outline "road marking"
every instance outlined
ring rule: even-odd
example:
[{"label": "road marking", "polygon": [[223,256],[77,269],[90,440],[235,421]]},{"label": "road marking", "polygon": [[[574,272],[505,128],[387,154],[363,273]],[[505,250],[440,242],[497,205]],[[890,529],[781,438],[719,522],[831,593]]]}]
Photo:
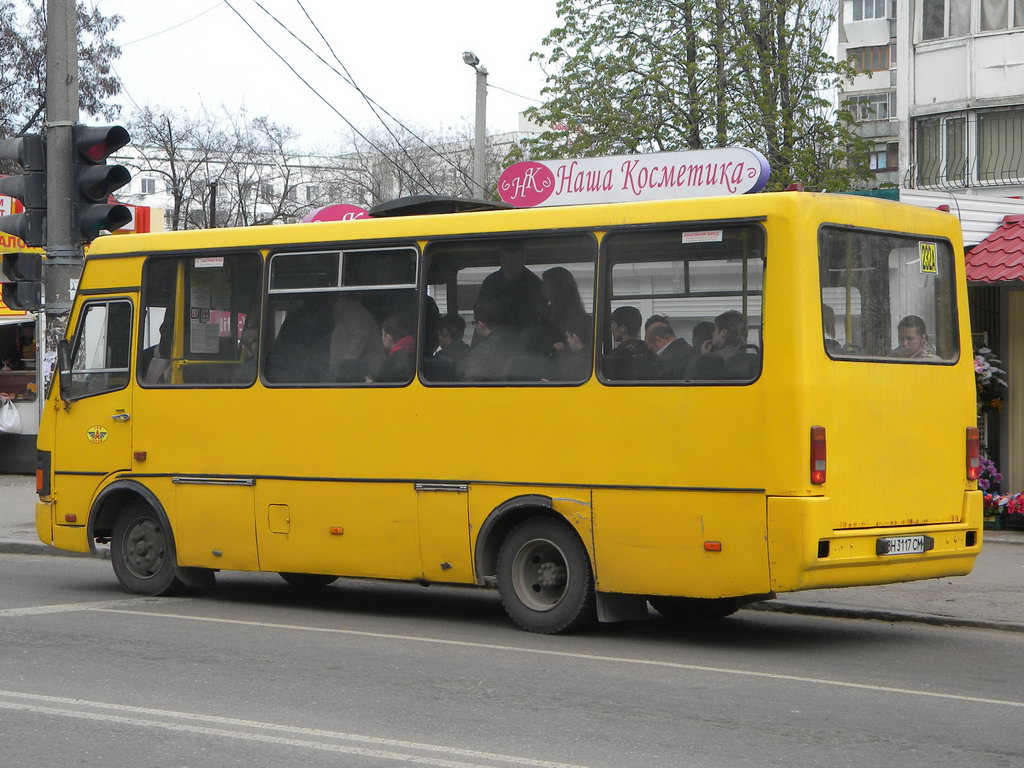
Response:
[{"label": "road marking", "polygon": [[925,697],[961,702],[967,702],[1018,708],[1024,709],[1024,702],[870,684],[732,668],[690,664],[660,660],[610,656],[436,638],[354,630],[261,622],[109,608],[96,608],[95,611],[133,615],[245,626],[335,634],[430,644],[569,658],[581,660],[647,666],[766,679]]},{"label": "road marking", "polygon": [[0,610],[0,617],[11,617],[80,611],[95,610],[116,606],[133,604],[137,604],[141,598],[128,598],[116,600],[45,605]]},{"label": "road marking", "polygon": [[[584,768],[582,766],[486,752],[316,729],[185,712],[138,707],[86,700],[0,690],[0,698],[19,699],[23,701],[0,701],[0,709],[20,711],[162,729],[204,735],[247,740],[293,747],[307,748],[447,768],[493,768],[492,763],[506,763],[518,766],[533,766],[537,768]],[[378,746],[437,753],[485,761],[489,763],[470,763],[438,757],[333,743],[322,739],[361,742]],[[277,736],[263,733],[209,727],[215,725],[287,733],[293,736]],[[207,725],[168,722],[129,715],[143,715],[187,720]],[[68,709],[69,704],[81,709]],[[294,736],[317,737],[301,739]]]}]

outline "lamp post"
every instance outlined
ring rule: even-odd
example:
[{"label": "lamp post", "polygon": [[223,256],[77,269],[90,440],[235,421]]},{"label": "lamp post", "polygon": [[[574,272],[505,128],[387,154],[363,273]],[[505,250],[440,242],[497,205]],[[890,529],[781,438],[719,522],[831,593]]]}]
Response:
[{"label": "lamp post", "polygon": [[480,65],[480,59],[471,51],[465,51],[462,55],[464,63],[473,68],[476,74],[475,134],[473,179],[476,196],[482,200],[485,196],[485,147],[487,80],[488,73],[487,69]]}]

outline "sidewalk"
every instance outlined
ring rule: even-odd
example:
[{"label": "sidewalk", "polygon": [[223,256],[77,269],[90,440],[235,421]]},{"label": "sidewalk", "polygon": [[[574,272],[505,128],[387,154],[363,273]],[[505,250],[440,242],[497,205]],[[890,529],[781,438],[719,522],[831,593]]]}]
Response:
[{"label": "sidewalk", "polygon": [[[879,586],[813,590],[783,594],[778,599],[749,606],[756,610],[891,621],[908,621],[938,625],[961,626],[1024,632],[1024,532],[1002,531],[985,531],[983,550],[971,574],[964,577],[936,579]],[[29,476],[0,475],[0,553],[46,554],[76,556],[42,544],[37,537],[34,524],[34,478]]]}]

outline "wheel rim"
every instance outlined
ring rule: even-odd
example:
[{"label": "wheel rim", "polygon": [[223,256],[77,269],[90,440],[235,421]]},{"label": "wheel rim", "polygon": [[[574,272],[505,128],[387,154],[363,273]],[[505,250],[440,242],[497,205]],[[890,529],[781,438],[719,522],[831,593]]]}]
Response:
[{"label": "wheel rim", "polygon": [[534,539],[525,543],[516,553],[512,566],[512,583],[517,597],[526,607],[536,611],[547,611],[556,607],[566,594],[570,583],[570,574],[564,553],[556,544],[546,539]]},{"label": "wheel rim", "polygon": [[166,542],[162,530],[154,520],[142,519],[133,523],[126,533],[122,559],[131,574],[138,578],[145,579],[150,578],[159,572],[164,563],[166,552]]}]

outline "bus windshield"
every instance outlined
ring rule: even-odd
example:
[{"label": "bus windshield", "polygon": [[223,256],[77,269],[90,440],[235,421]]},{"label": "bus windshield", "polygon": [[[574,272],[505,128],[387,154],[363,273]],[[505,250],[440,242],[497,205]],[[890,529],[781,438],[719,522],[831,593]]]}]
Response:
[{"label": "bus windshield", "polygon": [[821,289],[823,335],[826,352],[834,359],[927,363],[955,363],[959,354],[955,312],[954,271],[950,244],[942,240],[826,226],[821,230],[819,258]]}]

